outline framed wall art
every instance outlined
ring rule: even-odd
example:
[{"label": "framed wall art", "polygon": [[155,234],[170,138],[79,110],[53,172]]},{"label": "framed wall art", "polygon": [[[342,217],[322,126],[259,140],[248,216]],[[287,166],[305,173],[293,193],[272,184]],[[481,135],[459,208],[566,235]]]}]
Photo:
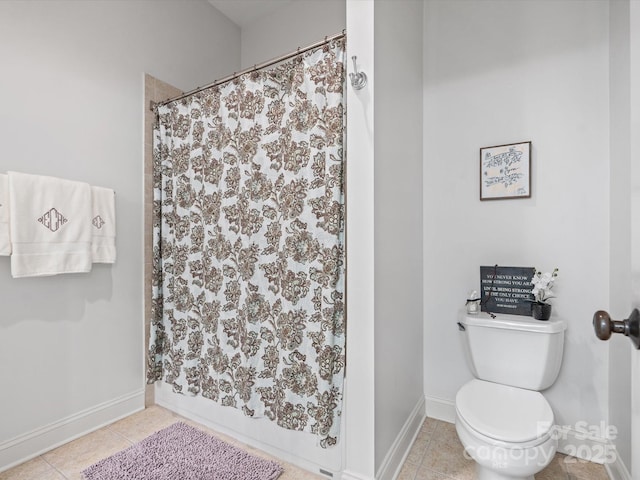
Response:
[{"label": "framed wall art", "polygon": [[480,200],[491,200],[521,198],[531,198],[531,141],[480,148]]}]

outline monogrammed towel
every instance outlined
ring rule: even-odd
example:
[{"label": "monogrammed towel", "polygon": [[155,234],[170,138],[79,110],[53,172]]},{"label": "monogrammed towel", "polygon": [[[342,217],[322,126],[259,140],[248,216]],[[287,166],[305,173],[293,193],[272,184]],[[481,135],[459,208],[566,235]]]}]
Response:
[{"label": "monogrammed towel", "polygon": [[111,189],[100,187],[92,186],[92,217],[91,221],[92,237],[92,261],[95,263],[115,263],[116,257],[116,247],[115,240],[116,234],[115,211],[115,192]]},{"label": "monogrammed towel", "polygon": [[85,183],[51,177],[9,172],[9,194],[12,253],[11,258],[12,277],[21,277],[42,276],[69,273],[89,272],[92,266],[91,249],[92,238],[91,225],[92,204],[91,187]]}]

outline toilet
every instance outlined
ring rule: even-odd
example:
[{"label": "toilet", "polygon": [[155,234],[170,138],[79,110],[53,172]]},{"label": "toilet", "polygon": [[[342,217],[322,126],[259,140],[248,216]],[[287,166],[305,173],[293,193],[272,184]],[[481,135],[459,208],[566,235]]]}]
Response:
[{"label": "toilet", "polygon": [[462,386],[456,395],[456,430],[465,452],[476,462],[476,480],[534,480],[534,475],[544,469],[552,460],[557,449],[557,438],[553,430],[554,414],[548,402],[540,392],[551,386],[557,378],[562,361],[566,323],[562,320],[539,321],[527,316],[497,315],[493,319],[488,313],[470,314],[460,313],[459,326],[468,363],[475,378]]}]

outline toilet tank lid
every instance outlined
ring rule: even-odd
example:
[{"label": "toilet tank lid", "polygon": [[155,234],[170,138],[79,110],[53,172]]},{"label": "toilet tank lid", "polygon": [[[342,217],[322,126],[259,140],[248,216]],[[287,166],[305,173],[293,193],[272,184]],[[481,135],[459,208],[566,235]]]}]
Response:
[{"label": "toilet tank lid", "polygon": [[529,316],[498,314],[493,319],[487,312],[483,312],[476,314],[463,314],[461,321],[465,326],[470,326],[485,327],[514,330],[544,333],[557,333],[566,330],[566,322],[561,319],[551,319],[547,321],[541,321]]}]

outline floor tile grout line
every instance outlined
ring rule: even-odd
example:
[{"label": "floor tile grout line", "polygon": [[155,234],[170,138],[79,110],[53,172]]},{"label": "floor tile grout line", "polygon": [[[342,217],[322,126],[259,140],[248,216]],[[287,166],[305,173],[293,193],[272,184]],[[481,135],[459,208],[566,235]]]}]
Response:
[{"label": "floor tile grout line", "polygon": [[451,480],[456,480],[455,478],[448,475],[444,473],[430,467],[423,465],[426,459],[429,448],[437,434],[440,429],[442,422],[434,419],[435,421],[433,428],[429,435],[423,452],[414,475],[414,479],[417,479],[419,473],[423,471],[428,471]]},{"label": "floor tile grout line", "polygon": [[[436,423],[434,424],[433,429],[428,438],[427,443],[423,452],[416,472],[416,477],[418,472],[422,470],[421,466],[422,467],[426,459],[429,448],[435,437],[440,429],[441,424],[442,422],[438,420],[435,420]],[[429,470],[436,473],[440,475],[445,475],[445,474],[425,465],[425,470]]]},{"label": "floor tile grout line", "polygon": [[39,456],[49,467],[61,475],[64,479],[68,479],[68,477],[60,470],[48,461],[45,459],[44,454]]},{"label": "floor tile grout line", "polygon": [[[420,471],[420,466],[423,462],[426,451],[431,440],[431,435],[428,435],[424,450],[420,455],[419,460],[415,466],[415,470],[408,480],[416,480],[418,472]],[[417,438],[420,434],[425,426],[426,421],[428,417],[425,417],[418,430],[418,434],[410,446],[407,458],[411,451],[415,446],[415,442]],[[406,458],[400,466],[400,471],[407,465]],[[430,432],[433,434],[435,431],[436,425],[433,432]]]},{"label": "floor tile grout line", "polygon": [[112,433],[122,438],[131,444],[128,446],[130,446],[134,445],[136,442],[125,435],[117,431],[110,428],[112,424],[104,428],[108,429],[108,430]]},{"label": "floor tile grout line", "polygon": [[[417,475],[420,470],[426,456],[428,449],[433,437],[436,433],[438,428],[438,424],[434,424],[433,430],[427,438],[427,440],[424,449],[421,454],[419,460],[417,463],[416,470],[413,477],[414,480],[417,476]],[[426,418],[421,425],[420,429],[424,428],[426,422]],[[412,446],[411,448],[413,448],[413,444]],[[415,446],[415,441],[414,444]]]},{"label": "floor tile grout line", "polygon": [[[419,471],[427,471],[435,474],[439,477],[449,480],[456,480],[459,478],[450,474],[437,468],[430,467],[425,464],[424,468],[420,468]],[[424,453],[423,458],[419,467],[423,467],[423,463],[425,462],[427,456],[428,450],[429,445],[438,432],[441,428],[444,423],[445,422],[437,421],[434,430],[433,435],[429,439],[429,443]],[[464,458],[464,451],[463,456]]]}]

